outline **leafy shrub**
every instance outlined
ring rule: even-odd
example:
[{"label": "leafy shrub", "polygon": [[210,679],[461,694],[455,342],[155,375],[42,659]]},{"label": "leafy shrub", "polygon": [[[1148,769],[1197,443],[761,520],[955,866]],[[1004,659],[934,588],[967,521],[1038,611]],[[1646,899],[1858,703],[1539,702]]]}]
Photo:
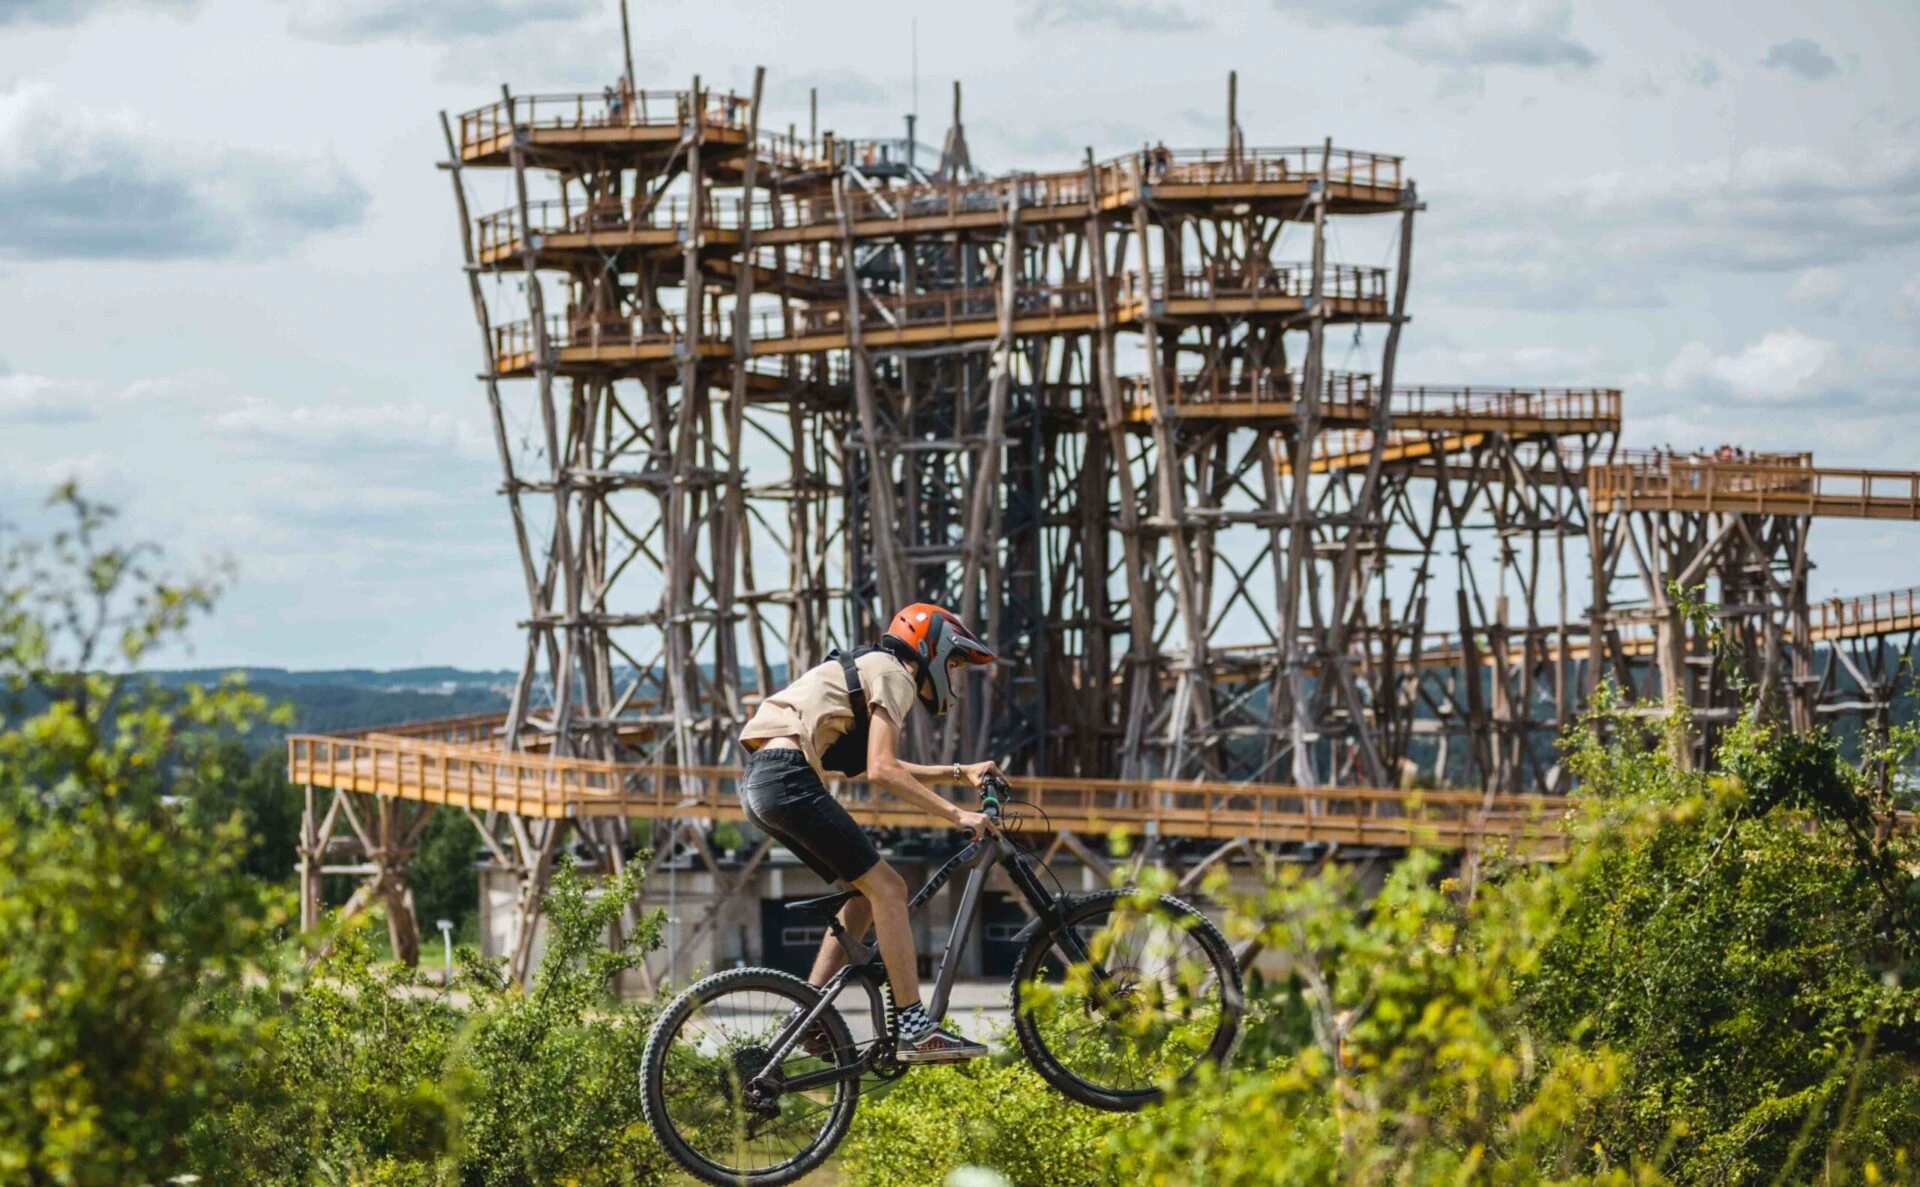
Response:
[{"label": "leafy shrub", "polygon": [[638,963],[658,942],[658,918],[648,918],[624,952],[609,952],[601,944],[607,925],[638,889],[637,869],[592,896],[570,865],[561,864],[546,903],[549,946],[528,990],[505,984],[497,967],[463,951],[459,988],[472,995],[471,1007],[457,1010],[411,970],[376,963],[359,931],[350,932],[282,1008],[269,1048],[247,1068],[239,1104],[205,1119],[194,1136],[199,1168],[212,1181],[288,1185],[328,1183],[456,1183],[487,1187],[558,1183],[625,1187],[666,1181],[666,1160],[643,1124],[638,1071],[651,1011],[610,999],[605,990],[613,975]]},{"label": "leafy shrub", "polygon": [[1015,1054],[961,1064],[916,1068],[882,1093],[863,1097],[841,1159],[846,1181],[868,1187],[917,1187],[940,1184],[952,1170],[969,1165],[992,1167],[1016,1187],[1098,1187],[1115,1182],[1105,1145],[1107,1136],[1135,1121],[1131,1115],[1105,1113],[1072,1103],[1045,1083]]},{"label": "leafy shrub", "polygon": [[1269,868],[1262,893],[1230,901],[1229,930],[1284,954],[1292,975],[1250,988],[1249,1040],[1228,1075],[1173,1100],[1115,1138],[1119,1176],[1150,1183],[1682,1182],[1687,1183],[1916,1182],[1912,1148],[1920,1131],[1920,1063],[1916,1063],[1915,937],[1905,911],[1920,864],[1920,845],[1879,827],[1888,807],[1823,737],[1787,738],[1750,721],[1729,731],[1715,773],[1689,772],[1675,763],[1684,720],[1651,740],[1629,721],[1595,721],[1570,756],[1583,785],[1569,858],[1547,869],[1488,858],[1476,880],[1445,879],[1436,858],[1412,854],[1367,906],[1347,873]]},{"label": "leafy shrub", "polygon": [[1259,894],[1229,897],[1228,931],[1285,955],[1292,978],[1251,987],[1249,1041],[1233,1068],[1149,1111],[1115,1137],[1119,1181],[1222,1184],[1633,1181],[1625,1171],[1582,1174],[1583,1135],[1613,1094],[1622,1070],[1609,1053],[1544,1048],[1522,1027],[1518,984],[1564,905],[1555,879],[1518,873],[1467,897],[1457,882],[1440,879],[1438,858],[1418,852],[1399,865],[1370,904],[1364,901],[1351,871],[1337,867],[1311,874],[1278,862],[1267,869]]},{"label": "leafy shrub", "polygon": [[1920,1135],[1920,998],[1912,962],[1920,947],[1906,899],[1920,865],[1920,845],[1875,829],[1887,807],[1823,734],[1797,738],[1749,723],[1730,731],[1713,774],[1686,772],[1627,730],[1587,734],[1570,757],[1575,771],[1596,790],[1635,784],[1639,800],[1614,803],[1577,837],[1580,859],[1566,872],[1568,907],[1528,981],[1528,1021],[1545,1034],[1613,1049],[1626,1059],[1621,1105],[1601,1119],[1594,1140],[1613,1157],[1667,1150],[1669,1171],[1678,1182],[1727,1184],[1807,1181],[1872,1162],[1886,1174]]}]

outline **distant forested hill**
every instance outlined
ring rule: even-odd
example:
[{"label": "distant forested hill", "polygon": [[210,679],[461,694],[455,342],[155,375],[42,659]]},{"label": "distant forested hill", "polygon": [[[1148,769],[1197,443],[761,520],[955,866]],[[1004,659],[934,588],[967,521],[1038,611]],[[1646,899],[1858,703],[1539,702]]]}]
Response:
[{"label": "distant forested hill", "polygon": [[[506,709],[514,676],[513,672],[480,672],[441,667],[388,671],[353,669],[322,671],[292,671],[276,668],[196,669],[151,672],[149,676],[172,687],[189,683],[211,684],[232,673],[245,675],[248,685],[274,703],[291,705],[294,719],[290,732],[328,732]],[[287,731],[275,730],[249,736],[249,749],[278,746]]]}]

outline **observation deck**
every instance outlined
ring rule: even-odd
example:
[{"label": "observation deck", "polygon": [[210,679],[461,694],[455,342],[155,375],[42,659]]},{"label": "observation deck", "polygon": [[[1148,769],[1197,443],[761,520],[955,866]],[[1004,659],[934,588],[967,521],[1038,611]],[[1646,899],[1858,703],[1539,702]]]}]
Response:
[{"label": "observation deck", "polygon": [[[1248,276],[1221,276],[1209,271],[1127,273],[1108,282],[1107,307],[1113,327],[1137,330],[1150,319],[1190,324],[1219,319],[1296,316],[1311,306],[1311,269],[1305,265],[1283,265]],[[582,313],[549,315],[545,336],[561,374],[601,372],[671,363],[688,351],[706,358],[731,358],[733,335],[716,331],[696,343],[686,343],[675,315],[662,309],[648,319],[633,317],[596,318]],[[868,349],[992,340],[1001,330],[998,287],[944,289],[910,295],[862,293],[859,337]],[[845,302],[816,301],[792,313],[757,312],[751,323],[750,353],[757,357],[847,350],[854,341]],[[1033,336],[1092,332],[1100,326],[1097,287],[1089,281],[1016,288],[1011,321],[1014,335]],[[1387,316],[1386,281],[1383,269],[1330,266],[1323,270],[1322,293],[1332,323],[1368,320]],[[494,326],[495,373],[505,379],[533,375],[539,347],[532,321],[524,320]]]},{"label": "observation deck", "polygon": [[[1328,210],[1335,215],[1397,210],[1410,198],[1398,157],[1344,149],[1311,148],[1170,150],[1165,165],[1136,152],[1081,169],[964,181],[845,187],[839,201],[818,187],[710,196],[699,212],[703,239],[719,234],[736,243],[740,227],[750,227],[756,245],[773,246],[825,242],[850,234],[857,241],[1004,228],[1010,217],[1018,226],[1083,221],[1093,211],[1116,212],[1147,198],[1161,206],[1230,206],[1279,217],[1304,217],[1324,160],[1328,176]],[[530,203],[528,227],[536,235],[536,266],[562,267],[588,244],[606,252],[685,242],[694,232],[684,198],[670,205],[641,196],[592,203],[583,197]],[[620,144],[669,154],[679,145],[687,92],[654,94],[651,114],[636,107],[623,123],[599,96],[530,96],[513,100],[517,112],[545,121],[524,128],[529,146]],[[475,165],[506,165],[512,129],[504,102],[461,116],[462,162]],[[757,143],[766,178],[849,162],[848,144],[802,142],[763,135]],[[522,260],[518,208],[512,207],[480,217],[481,262],[489,267]],[[719,163],[733,169],[744,155],[745,127],[729,120],[725,96],[707,97],[707,133],[722,147],[740,151]]]},{"label": "observation deck", "polygon": [[[736,157],[744,155],[748,140],[749,99],[732,92],[702,91],[697,101],[692,91],[643,91],[631,94],[608,87],[600,93],[542,94],[517,95],[462,114],[457,120],[461,163],[481,167],[509,167],[517,130],[521,149],[540,154],[544,165],[564,159],[602,156],[614,150],[632,158],[670,158],[692,126],[694,109],[698,109],[703,143]],[[777,138],[766,138],[762,151],[773,157],[786,150]]]},{"label": "observation deck", "polygon": [[1730,459],[1659,454],[1639,456],[1625,462],[1591,467],[1588,472],[1589,490],[1595,511],[1636,511],[1836,517],[1893,520],[1920,520],[1920,471],[1815,468],[1809,455],[1775,456]]}]

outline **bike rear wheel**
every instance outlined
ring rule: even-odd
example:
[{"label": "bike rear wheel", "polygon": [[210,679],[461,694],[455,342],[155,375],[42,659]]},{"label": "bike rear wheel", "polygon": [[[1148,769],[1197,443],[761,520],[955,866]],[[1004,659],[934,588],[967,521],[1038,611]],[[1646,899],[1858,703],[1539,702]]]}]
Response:
[{"label": "bike rear wheel", "polygon": [[1066,922],[1090,960],[1075,963],[1052,934],[1036,932],[1018,957],[1013,978],[1014,1027],[1024,1055],[1040,1075],[1067,1096],[1089,1106],[1114,1111],[1134,1111],[1161,1100],[1168,1085],[1188,1082],[1204,1064],[1224,1065],[1237,1038],[1244,1007],[1238,966],[1224,937],[1198,910],[1173,897],[1117,889],[1080,898],[1067,909]]},{"label": "bike rear wheel", "polygon": [[[801,1091],[762,1091],[751,1084],[766,1067],[777,1038],[795,1010],[807,1010],[820,998],[817,990],[800,979],[772,969],[734,969],[704,978],[673,1000],[651,1029],[643,1058],[643,1101],[647,1121],[663,1147],[690,1174],[717,1187],[745,1184],[767,1187],[796,1181],[822,1164],[844,1137],[861,1090],[856,1076]],[[854,1064],[859,1058],[847,1026],[837,1011],[830,1009],[794,1044],[780,1064],[777,1079]]]}]

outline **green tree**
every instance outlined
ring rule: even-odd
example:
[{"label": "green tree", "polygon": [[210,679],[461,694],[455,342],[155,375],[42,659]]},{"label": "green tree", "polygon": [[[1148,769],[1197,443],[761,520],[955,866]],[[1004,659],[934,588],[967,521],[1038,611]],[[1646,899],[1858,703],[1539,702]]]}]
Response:
[{"label": "green tree", "polygon": [[476,850],[481,846],[472,821],[459,810],[449,808],[436,811],[422,834],[418,850],[408,865],[407,882],[414,892],[416,912],[422,928],[431,930],[441,918],[454,922],[457,930],[478,906],[478,876],[476,870]]},{"label": "green tree", "polygon": [[67,523],[45,540],[0,537],[0,901],[0,1161],[0,1179],[33,1183],[116,1184],[162,1180],[184,1168],[184,1136],[195,1116],[219,1103],[262,1028],[257,1015],[213,1008],[250,976],[277,979],[267,940],[285,918],[285,898],[243,872],[244,826],[236,819],[206,826],[181,807],[209,794],[224,780],[223,745],[262,717],[265,704],[238,686],[165,690],[135,675],[143,658],[175,639],[216,600],[212,580],[166,576],[153,550],[107,540],[110,512],[66,487],[50,501]]}]

